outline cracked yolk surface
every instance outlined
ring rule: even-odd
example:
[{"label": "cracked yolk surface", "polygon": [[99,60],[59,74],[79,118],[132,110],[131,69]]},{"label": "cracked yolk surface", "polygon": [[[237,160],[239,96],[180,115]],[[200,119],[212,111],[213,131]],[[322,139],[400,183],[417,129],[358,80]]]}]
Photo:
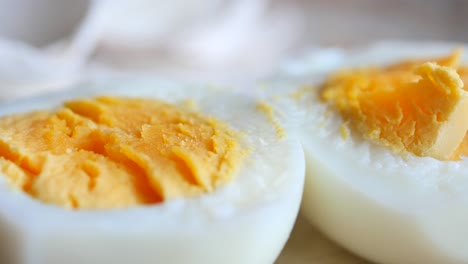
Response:
[{"label": "cracked yolk surface", "polygon": [[239,142],[238,133],[230,129],[225,123],[158,100],[116,97],[98,97],[98,98],[78,100],[66,102],[63,107],[54,112],[35,112],[12,115],[0,118],[0,169],[13,185],[35,198],[45,202],[69,208],[84,209],[117,208],[156,203],[172,198],[181,197],[191,197],[210,192],[217,187],[230,181],[234,176],[246,153]]},{"label": "cracked yolk surface", "polygon": [[412,153],[419,156],[428,156],[443,160],[457,159],[462,155],[468,154],[468,139],[466,135],[468,128],[468,94],[465,89],[464,81],[468,81],[468,69],[459,65],[461,50],[456,50],[446,57],[424,60],[411,60],[380,68],[374,67],[345,70],[333,73],[323,85],[321,91],[322,99],[337,108],[348,123],[366,138],[390,148],[399,153]]}]

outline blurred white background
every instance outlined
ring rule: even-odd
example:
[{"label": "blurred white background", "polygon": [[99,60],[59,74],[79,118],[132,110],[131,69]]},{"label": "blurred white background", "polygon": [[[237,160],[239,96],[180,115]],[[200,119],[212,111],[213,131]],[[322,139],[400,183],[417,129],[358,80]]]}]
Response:
[{"label": "blurred white background", "polygon": [[468,2],[463,0],[412,0],[408,1],[348,0],[309,1],[305,0],[173,0],[169,1],[127,0],[0,0],[0,98],[14,98],[60,88],[79,80],[105,74],[122,73],[145,73],[161,77],[195,81],[244,80],[258,79],[269,75],[288,57],[297,56],[314,47],[355,47],[376,41],[393,39],[468,42]]}]

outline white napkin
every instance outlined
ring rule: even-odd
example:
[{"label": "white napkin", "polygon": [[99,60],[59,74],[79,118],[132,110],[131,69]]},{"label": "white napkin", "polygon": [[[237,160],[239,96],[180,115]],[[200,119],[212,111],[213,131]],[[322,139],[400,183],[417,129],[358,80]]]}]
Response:
[{"label": "white napkin", "polygon": [[[79,75],[84,65],[95,48],[102,31],[105,17],[104,12],[106,1],[82,1],[82,17],[70,32],[64,32],[62,38],[55,42],[49,43],[42,47],[37,47],[35,41],[28,42],[10,38],[0,37],[0,100],[10,99],[64,88],[80,79]],[[76,13],[80,10],[68,10],[67,5],[59,4],[58,0],[22,0],[15,2],[11,0],[1,0],[0,5],[10,7],[13,13],[9,15],[9,19],[17,19],[11,23],[27,23],[22,27],[31,27],[37,30],[48,30],[36,27],[35,23],[40,24],[66,23],[69,21],[46,21],[55,18],[49,14],[53,12],[65,12]],[[24,32],[14,32],[26,39],[35,38],[26,34],[42,35],[27,28]],[[32,8],[38,4],[42,5],[43,12],[32,12],[23,8]],[[6,31],[10,29],[0,27],[0,31]],[[41,17],[31,18],[34,14]],[[4,9],[3,13],[10,11]]]},{"label": "white napkin", "polygon": [[[23,23],[22,28],[25,32],[19,32],[15,35],[27,35],[23,39],[7,38],[8,30],[0,25],[0,100],[10,99],[52,90],[63,89],[75,82],[109,72],[140,72],[185,79],[215,80],[225,76],[240,79],[253,78],[272,70],[298,38],[300,30],[300,21],[293,10],[280,6],[272,7],[272,0],[201,0],[185,1],[181,0],[165,1],[139,0],[77,0],[73,1],[51,0],[0,0],[3,13],[8,14],[11,24]],[[62,37],[39,47],[27,40],[41,35],[37,30],[51,31],[36,24],[57,25],[57,31],[62,30],[59,23],[71,23],[67,18],[78,14],[82,15],[67,32],[51,32]],[[27,34],[34,34],[29,39]]]}]

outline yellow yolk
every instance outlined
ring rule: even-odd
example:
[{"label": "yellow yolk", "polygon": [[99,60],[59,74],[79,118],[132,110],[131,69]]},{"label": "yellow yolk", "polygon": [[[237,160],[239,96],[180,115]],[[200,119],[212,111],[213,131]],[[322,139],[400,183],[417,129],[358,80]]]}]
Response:
[{"label": "yellow yolk", "polygon": [[100,97],[92,99],[66,102],[64,107],[54,112],[37,112],[8,116],[0,119],[0,169],[13,185],[23,190],[33,197],[45,202],[71,208],[89,209],[110,208],[117,208],[156,203],[172,198],[181,197],[191,197],[212,191],[217,187],[230,181],[240,165],[245,153],[239,142],[237,133],[233,131],[224,123],[157,100],[111,97]]},{"label": "yellow yolk", "polygon": [[459,66],[460,50],[455,50],[451,55],[428,62],[418,61],[406,61],[383,68],[352,69],[338,72],[332,75],[325,83],[322,88],[322,99],[332,104],[339,110],[346,121],[367,138],[401,153],[409,152],[419,156],[430,156],[441,160],[456,159],[460,156],[468,154],[468,144],[465,139],[468,128],[468,94],[464,89],[464,80],[468,80],[468,69]]},{"label": "yellow yolk", "polygon": [[264,113],[267,119],[272,125],[275,129],[278,138],[285,138],[286,136],[286,132],[285,130],[278,121],[275,116],[273,107],[268,104],[264,102],[261,102],[257,104],[257,110],[258,110]]}]

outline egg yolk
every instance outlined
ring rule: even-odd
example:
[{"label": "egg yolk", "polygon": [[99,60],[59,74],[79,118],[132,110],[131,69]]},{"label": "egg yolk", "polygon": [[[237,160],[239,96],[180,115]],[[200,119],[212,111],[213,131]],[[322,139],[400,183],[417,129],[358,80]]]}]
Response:
[{"label": "egg yolk", "polygon": [[443,160],[457,159],[462,155],[468,154],[468,140],[466,136],[468,128],[468,93],[464,88],[464,81],[468,81],[468,68],[459,66],[460,50],[456,50],[448,56],[434,59],[405,61],[382,68],[372,67],[339,71],[331,75],[322,86],[321,93],[322,99],[338,109],[345,120],[367,139],[390,148],[398,153],[412,153],[419,156],[428,156]]},{"label": "egg yolk", "polygon": [[0,118],[0,169],[12,184],[38,200],[68,208],[83,209],[118,208],[157,203],[171,198],[195,196],[213,191],[215,188],[232,180],[246,153],[240,143],[238,133],[230,129],[225,123],[168,103],[156,100],[119,97],[98,97],[98,98],[78,100],[66,102],[62,108],[52,112],[35,112],[12,115]]}]

